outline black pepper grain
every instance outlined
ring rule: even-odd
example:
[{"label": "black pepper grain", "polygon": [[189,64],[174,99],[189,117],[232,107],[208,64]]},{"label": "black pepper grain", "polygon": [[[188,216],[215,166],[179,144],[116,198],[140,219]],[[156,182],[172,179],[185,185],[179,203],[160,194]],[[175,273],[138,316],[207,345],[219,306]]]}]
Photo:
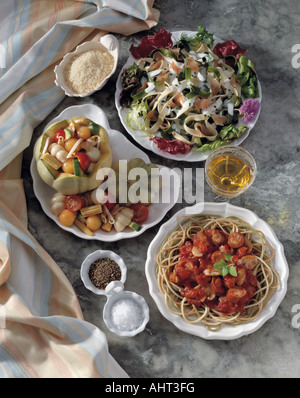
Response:
[{"label": "black pepper grain", "polygon": [[107,258],[101,258],[94,261],[91,265],[89,271],[89,277],[94,286],[100,289],[105,289],[108,284],[113,281],[121,280],[121,271],[120,267],[114,260]]}]

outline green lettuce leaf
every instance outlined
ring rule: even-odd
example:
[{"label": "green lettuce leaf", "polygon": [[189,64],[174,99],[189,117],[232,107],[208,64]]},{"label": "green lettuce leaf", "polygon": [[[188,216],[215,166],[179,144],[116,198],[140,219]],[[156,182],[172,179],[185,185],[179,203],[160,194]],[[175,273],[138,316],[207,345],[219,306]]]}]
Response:
[{"label": "green lettuce leaf", "polygon": [[127,113],[126,118],[126,123],[131,129],[145,131],[145,124],[144,122],[149,111],[149,109],[148,105],[146,101],[142,101],[142,102],[137,101],[137,102],[132,103]]},{"label": "green lettuce leaf", "polygon": [[237,64],[238,69],[237,74],[237,78],[241,85],[241,89],[242,95],[246,98],[255,98],[259,97],[259,93],[256,73],[254,65],[252,61],[245,56],[241,56]]},{"label": "green lettuce leaf", "polygon": [[200,42],[206,43],[208,47],[211,48],[213,47],[214,39],[214,35],[208,32],[204,26],[200,25],[198,25],[198,32],[194,35],[191,37],[187,37],[183,35],[181,37],[176,46],[180,48],[184,48],[188,51],[192,51],[197,49],[199,45]]},{"label": "green lettuce leaf", "polygon": [[225,126],[220,130],[219,136],[222,140],[227,139],[231,140],[235,138],[239,138],[242,135],[247,131],[247,127],[243,125],[242,125],[237,128],[232,124]]}]

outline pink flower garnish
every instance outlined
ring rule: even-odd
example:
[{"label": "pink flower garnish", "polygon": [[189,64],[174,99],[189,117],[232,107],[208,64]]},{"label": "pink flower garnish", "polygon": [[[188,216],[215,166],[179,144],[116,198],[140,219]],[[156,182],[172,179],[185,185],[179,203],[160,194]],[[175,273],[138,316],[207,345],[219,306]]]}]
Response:
[{"label": "pink flower garnish", "polygon": [[240,108],[240,110],[243,115],[242,119],[246,122],[252,122],[255,120],[260,108],[260,103],[257,99],[253,99],[249,98],[250,99],[246,99],[243,104]]}]

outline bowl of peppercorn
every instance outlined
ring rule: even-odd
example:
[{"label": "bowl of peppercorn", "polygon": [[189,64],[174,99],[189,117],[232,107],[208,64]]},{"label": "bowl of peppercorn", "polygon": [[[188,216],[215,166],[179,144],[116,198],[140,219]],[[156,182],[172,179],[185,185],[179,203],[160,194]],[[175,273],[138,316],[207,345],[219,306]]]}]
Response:
[{"label": "bowl of peppercorn", "polygon": [[80,276],[86,288],[98,295],[107,295],[109,288],[109,284],[113,282],[118,281],[125,283],[127,274],[127,268],[122,258],[114,252],[107,250],[97,250],[86,257],[81,266]]}]

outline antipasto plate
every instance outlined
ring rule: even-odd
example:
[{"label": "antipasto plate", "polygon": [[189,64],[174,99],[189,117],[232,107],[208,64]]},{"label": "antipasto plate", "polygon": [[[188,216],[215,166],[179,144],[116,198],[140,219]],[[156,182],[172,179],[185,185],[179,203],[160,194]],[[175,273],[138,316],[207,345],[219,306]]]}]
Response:
[{"label": "antipasto plate", "polygon": [[[149,212],[147,219],[142,223],[141,227],[138,231],[127,228],[123,232],[118,232],[114,230],[107,232],[100,229],[93,233],[93,236],[88,235],[74,225],[67,227],[62,225],[59,221],[58,217],[52,213],[50,203],[51,197],[55,194],[55,190],[44,182],[39,174],[35,157],[33,157],[31,164],[31,172],[34,192],[41,205],[44,212],[50,218],[61,228],[83,239],[94,239],[107,242],[111,242],[129,238],[133,238],[141,234],[149,228],[161,221],[166,214],[174,205],[177,201],[179,193],[180,185],[179,176],[172,173],[173,178],[169,179],[165,178],[159,194],[162,199],[165,193],[170,200],[166,201],[156,199],[148,206]],[[45,128],[59,121],[76,117],[81,116],[92,120],[106,129],[109,137],[112,156],[112,163],[115,164],[120,160],[129,160],[137,157],[146,163],[150,163],[149,157],[146,154],[131,143],[119,132],[110,128],[106,115],[100,108],[92,104],[83,104],[85,105],[73,106],[66,109],[49,123]],[[160,172],[162,176],[169,175],[170,169],[159,165]]]}]

